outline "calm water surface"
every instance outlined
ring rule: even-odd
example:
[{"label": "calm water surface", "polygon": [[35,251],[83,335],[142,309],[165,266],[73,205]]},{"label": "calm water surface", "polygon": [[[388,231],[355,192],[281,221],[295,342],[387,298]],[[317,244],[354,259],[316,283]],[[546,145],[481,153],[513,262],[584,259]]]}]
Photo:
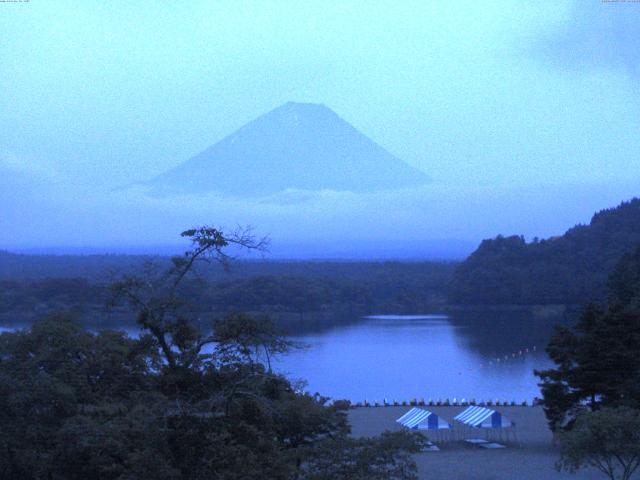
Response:
[{"label": "calm water surface", "polygon": [[308,383],[308,390],[335,398],[345,398],[355,401],[409,400],[413,398],[436,399],[454,398],[529,401],[540,395],[533,369],[547,368],[550,363],[543,351],[547,334],[529,322],[526,327],[515,327],[513,322],[456,319],[441,315],[387,316],[368,317],[359,323],[332,329],[324,332],[297,336],[292,338],[308,345],[306,349],[295,351],[280,359],[277,368],[293,379],[305,379]]},{"label": "calm water surface", "polygon": [[[353,401],[407,401],[413,399],[458,399],[530,401],[541,394],[532,370],[548,368],[551,364],[544,352],[544,348],[558,319],[535,320],[530,314],[507,312],[484,311],[450,316],[440,315],[384,315],[368,317],[320,332],[301,334],[290,338],[307,346],[277,359],[274,367],[293,380],[301,379],[307,381],[307,390],[337,399],[349,399]],[[135,328],[124,328],[131,336],[138,336],[139,330]],[[0,332],[13,330],[17,327],[0,326]]]}]

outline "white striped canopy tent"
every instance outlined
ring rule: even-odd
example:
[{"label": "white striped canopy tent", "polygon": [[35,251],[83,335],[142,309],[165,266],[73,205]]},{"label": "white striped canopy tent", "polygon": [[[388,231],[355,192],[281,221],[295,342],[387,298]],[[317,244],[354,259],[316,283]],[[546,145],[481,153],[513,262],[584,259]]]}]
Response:
[{"label": "white striped canopy tent", "polygon": [[451,429],[451,425],[442,419],[437,415],[427,410],[413,407],[402,416],[395,421],[399,423],[405,427],[410,429],[429,430]]},{"label": "white striped canopy tent", "polygon": [[479,428],[504,428],[515,427],[514,423],[506,418],[499,412],[485,407],[475,406],[470,406],[454,418],[454,420],[462,423],[467,426]]}]

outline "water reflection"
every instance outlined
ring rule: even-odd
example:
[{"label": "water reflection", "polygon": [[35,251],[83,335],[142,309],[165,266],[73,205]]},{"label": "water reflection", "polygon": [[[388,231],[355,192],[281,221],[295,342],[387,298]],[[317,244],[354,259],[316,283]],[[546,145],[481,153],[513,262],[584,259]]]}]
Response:
[{"label": "water reflection", "polygon": [[310,389],[335,398],[348,398],[355,401],[366,399],[370,401],[449,398],[517,400],[531,400],[540,393],[532,370],[549,367],[549,362],[543,350],[555,321],[546,319],[544,329],[530,318],[529,324],[521,318],[507,323],[498,320],[493,322],[477,317],[475,323],[465,315],[448,317],[444,315],[417,315],[403,316],[381,315],[369,317],[356,324],[335,328],[325,332],[294,336],[294,340],[307,343],[310,348],[294,352],[280,359],[278,368],[292,378],[306,379]]},{"label": "water reflection", "polygon": [[[530,401],[540,395],[533,369],[545,369],[551,364],[543,350],[556,324],[571,322],[569,315],[536,316],[529,311],[494,311],[485,309],[445,315],[379,315],[361,318],[354,314],[346,323],[342,317],[334,316],[335,326],[319,331],[301,332],[289,338],[309,346],[304,349],[296,350],[277,360],[276,369],[294,379],[307,380],[309,390],[334,398],[347,398],[353,401],[384,401],[419,399],[458,399]],[[119,327],[135,338],[140,332],[138,327]],[[29,327],[14,325],[0,328],[0,332]],[[94,332],[101,329],[88,327]]]}]

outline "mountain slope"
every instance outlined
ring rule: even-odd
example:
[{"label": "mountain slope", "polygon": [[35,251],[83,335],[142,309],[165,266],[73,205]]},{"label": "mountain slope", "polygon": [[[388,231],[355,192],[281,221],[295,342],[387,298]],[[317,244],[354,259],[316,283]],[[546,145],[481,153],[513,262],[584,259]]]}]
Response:
[{"label": "mountain slope", "polygon": [[239,196],[257,196],[273,194],[287,189],[365,192],[421,185],[428,182],[428,177],[422,172],[401,161],[361,133],[324,105],[289,102],[263,115],[179,166],[158,176],[150,182],[155,192],[160,194],[176,192],[193,193],[212,191]]},{"label": "mountain slope", "polygon": [[602,301],[606,295],[608,276],[620,258],[640,245],[640,199],[635,198],[614,208],[600,211],[594,215],[589,225],[579,225],[567,231],[563,236],[527,243],[523,237],[515,236],[507,237],[499,236],[492,240],[484,240],[476,251],[457,268],[450,286],[450,300],[457,304],[581,304],[591,301]]}]

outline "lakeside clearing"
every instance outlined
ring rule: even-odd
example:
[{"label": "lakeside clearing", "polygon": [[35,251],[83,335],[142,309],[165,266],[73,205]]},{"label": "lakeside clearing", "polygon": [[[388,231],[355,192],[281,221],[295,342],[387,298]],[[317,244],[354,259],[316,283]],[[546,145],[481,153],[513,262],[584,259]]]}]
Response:
[{"label": "lakeside clearing", "polygon": [[[554,466],[559,456],[557,447],[553,446],[553,439],[541,407],[510,407],[494,407],[517,425],[517,434],[520,446],[516,445],[512,442],[502,442],[508,448],[497,450],[486,450],[470,446],[460,441],[436,444],[442,449],[438,452],[426,452],[415,455],[420,479],[438,480],[443,479],[505,480],[578,479],[595,480],[604,478],[602,474],[594,469],[583,470],[574,475],[565,472],[559,473]],[[390,406],[388,407],[360,407],[349,410],[349,420],[354,436],[376,436],[386,430],[396,431],[402,428],[395,420],[408,411],[410,406]],[[456,406],[425,407],[449,422],[466,407]],[[632,478],[640,478],[639,474]]]}]

